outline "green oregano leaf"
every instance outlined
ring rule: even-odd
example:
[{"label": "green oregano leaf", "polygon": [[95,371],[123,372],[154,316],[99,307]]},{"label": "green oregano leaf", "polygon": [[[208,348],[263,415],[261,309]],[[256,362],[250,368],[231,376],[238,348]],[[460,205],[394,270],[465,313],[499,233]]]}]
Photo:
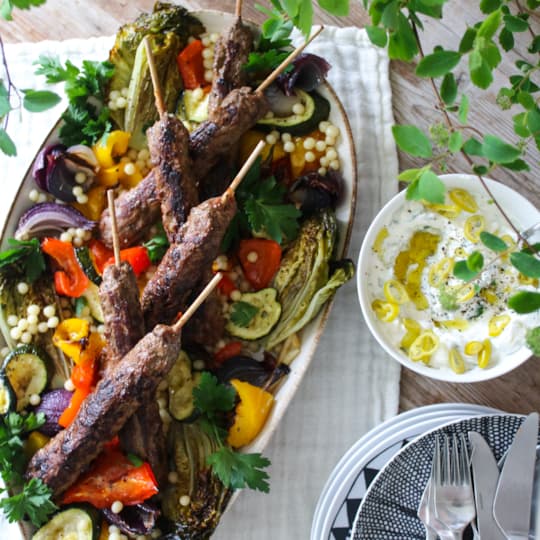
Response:
[{"label": "green oregano leaf", "polygon": [[16,147],[13,141],[7,133],[4,128],[0,128],[0,149],[5,155],[10,156],[16,156],[17,154]]},{"label": "green oregano leaf", "polygon": [[443,204],[445,197],[445,188],[444,184],[437,175],[430,170],[426,170],[421,174],[419,178],[413,181],[409,186],[407,190],[406,197],[409,200],[422,200],[436,204]]},{"label": "green oregano leaf", "polygon": [[503,16],[504,25],[507,30],[511,32],[523,32],[528,30],[529,26],[527,21],[519,17],[514,16],[509,14]]},{"label": "green oregano leaf", "polygon": [[449,140],[448,147],[450,151],[454,153],[459,151],[460,150],[463,143],[463,139],[462,134],[460,131],[454,131],[451,135]]},{"label": "green oregano leaf", "polygon": [[520,104],[527,110],[532,110],[536,106],[536,102],[533,96],[528,92],[520,91],[517,96],[517,99]]},{"label": "green oregano leaf", "polygon": [[514,38],[512,32],[511,32],[505,28],[503,28],[500,33],[499,36],[499,42],[500,44],[506,52],[510,51],[514,46],[515,43]]},{"label": "green oregano leaf", "polygon": [[483,267],[484,263],[484,258],[482,254],[478,251],[473,251],[466,260],[466,264],[469,269],[473,272],[477,273],[481,271]]},{"label": "green oregano leaf", "polygon": [[518,159],[514,161],[509,163],[505,163],[503,166],[508,169],[510,170],[517,171],[529,171],[530,167],[527,162],[526,162],[522,159]]},{"label": "green oregano leaf", "polygon": [[482,37],[489,40],[494,36],[501,23],[502,13],[499,9],[489,14],[484,21],[483,21],[478,29],[477,36]]},{"label": "green oregano leaf", "polygon": [[441,96],[444,102],[448,106],[454,103],[457,96],[457,86],[454,74],[451,72],[445,75],[441,84],[440,90]]},{"label": "green oregano leaf", "polygon": [[341,17],[342,16],[347,16],[349,13],[349,0],[318,0],[318,3],[324,10],[333,15]]},{"label": "green oregano leaf", "polygon": [[531,109],[526,114],[526,123],[529,130],[531,134],[536,135],[540,133],[540,111],[537,109]]},{"label": "green oregano leaf", "polygon": [[411,125],[394,125],[392,128],[392,132],[395,140],[400,149],[408,153],[413,156],[426,158],[430,158],[432,155],[432,146],[430,140],[418,127]]},{"label": "green oregano leaf", "polygon": [[502,3],[502,0],[481,0],[480,5],[481,12],[487,14],[491,13],[500,7]]},{"label": "green oregano leaf", "polygon": [[493,81],[493,76],[490,68],[487,62],[483,58],[479,51],[473,50],[469,57],[469,71],[471,80],[475,86],[485,90],[490,86]]},{"label": "green oregano leaf", "polygon": [[464,93],[461,98],[461,99],[458,111],[458,117],[461,124],[466,124],[467,122],[469,107],[469,100],[468,98]]},{"label": "green oregano leaf", "polygon": [[510,254],[510,261],[517,270],[522,274],[527,277],[534,278],[540,278],[540,260],[533,255],[528,253],[522,252],[515,252]]},{"label": "green oregano leaf", "polygon": [[483,230],[480,234],[480,239],[483,244],[489,249],[498,253],[505,252],[508,248],[506,242],[499,237],[493,234]]},{"label": "green oregano leaf", "polygon": [[38,91],[30,89],[22,90],[24,95],[23,104],[24,108],[30,112],[42,112],[51,108],[60,103],[61,97],[54,92],[44,90]]},{"label": "green oregano leaf", "polygon": [[444,75],[451,71],[459,62],[461,58],[461,53],[453,51],[441,50],[425,56],[419,63],[416,69],[416,73],[418,76],[436,78]]},{"label": "green oregano leaf", "polygon": [[462,149],[464,151],[469,155],[483,157],[483,151],[482,144],[478,140],[473,137],[471,137],[463,144]]},{"label": "green oregano leaf", "polygon": [[381,47],[385,47],[387,43],[388,39],[387,33],[385,29],[377,26],[366,26],[365,29],[368,36],[371,42],[375,45]]},{"label": "green oregano leaf", "polygon": [[468,27],[463,36],[460,42],[458,49],[461,54],[469,53],[473,48],[475,39],[476,39],[477,31],[475,28]]},{"label": "green oregano leaf", "polygon": [[460,260],[455,263],[453,270],[453,275],[457,278],[467,282],[476,277],[478,272],[470,269],[467,263],[467,260]]},{"label": "green oregano leaf", "polygon": [[398,176],[398,180],[405,182],[411,182],[419,178],[424,171],[428,169],[424,168],[414,168],[412,169],[408,169],[401,172]]},{"label": "green oregano leaf", "polygon": [[540,293],[532,291],[519,291],[508,299],[508,306],[519,314],[524,314],[531,313],[540,309]]},{"label": "green oregano leaf", "polygon": [[514,161],[522,154],[520,149],[505,142],[495,135],[485,135],[482,145],[483,154],[486,158],[495,163],[508,163]]}]

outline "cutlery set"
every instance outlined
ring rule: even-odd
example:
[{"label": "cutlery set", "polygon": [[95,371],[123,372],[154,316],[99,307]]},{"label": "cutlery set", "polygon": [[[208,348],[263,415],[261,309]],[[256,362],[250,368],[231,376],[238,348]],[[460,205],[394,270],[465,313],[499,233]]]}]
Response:
[{"label": "cutlery set", "polygon": [[442,540],[461,539],[466,525],[473,524],[474,539],[487,540],[525,540],[529,538],[531,508],[536,464],[539,414],[533,413],[528,415],[518,430],[510,447],[500,463],[497,462],[488,444],[480,434],[472,431],[468,433],[469,446],[463,434],[440,438],[436,436],[431,475],[423,494],[418,510],[418,516],[426,527],[426,540],[435,540],[438,536]]}]

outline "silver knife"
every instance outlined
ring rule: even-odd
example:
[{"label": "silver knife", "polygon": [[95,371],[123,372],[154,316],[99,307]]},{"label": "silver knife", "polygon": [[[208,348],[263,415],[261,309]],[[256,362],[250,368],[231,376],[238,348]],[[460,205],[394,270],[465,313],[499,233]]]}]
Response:
[{"label": "silver knife", "polygon": [[506,540],[506,536],[499,527],[493,516],[493,503],[499,477],[499,469],[496,461],[489,446],[481,435],[475,432],[469,432],[468,435],[472,448],[471,461],[474,480],[474,491],[477,514],[477,525],[480,538],[492,540]]},{"label": "silver knife", "polygon": [[538,423],[539,417],[538,413],[531,413],[524,421],[517,432],[505,460],[499,479],[495,495],[493,510],[495,519],[509,540],[524,540],[528,538],[535,467],[536,463],[536,450],[538,434]]}]

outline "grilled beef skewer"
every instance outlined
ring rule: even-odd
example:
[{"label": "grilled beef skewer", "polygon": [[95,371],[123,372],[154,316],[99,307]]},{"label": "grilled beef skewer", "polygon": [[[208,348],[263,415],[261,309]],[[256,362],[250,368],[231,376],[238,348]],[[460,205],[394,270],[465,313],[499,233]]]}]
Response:
[{"label": "grilled beef skewer", "polygon": [[158,196],[161,202],[161,211],[164,228],[170,243],[178,241],[181,227],[186,220],[192,207],[198,204],[198,189],[192,173],[191,162],[189,155],[189,134],[180,120],[170,114],[163,114],[160,118],[148,131],[148,139],[150,152],[155,166],[154,175]]},{"label": "grilled beef skewer", "polygon": [[155,393],[158,385],[171,368],[179,353],[181,344],[181,331],[179,327],[171,327],[159,325],[143,337],[127,355],[110,370],[107,378],[101,380],[94,391],[86,398],[72,424],[57,435],[32,457],[27,470],[27,477],[39,478],[51,488],[55,497],[60,495],[75,482],[80,475],[101,452],[107,442],[118,433],[132,415],[144,402],[144,396]]},{"label": "grilled beef skewer", "polygon": [[238,16],[233,25],[219,37],[214,49],[213,78],[211,91],[209,96],[208,109],[209,117],[212,121],[222,101],[233,89],[245,86],[246,82],[246,73],[242,66],[247,62],[249,54],[253,48],[253,35],[251,29],[242,23],[242,19]]},{"label": "grilled beef skewer", "polygon": [[208,268],[219,253],[222,240],[225,232],[236,211],[236,199],[232,196],[211,198],[193,208],[181,232],[182,241],[171,245],[159,265],[154,275],[147,284],[142,295],[142,307],[147,328],[151,328],[162,321],[169,323],[176,318],[178,312],[184,310],[192,293],[196,291],[201,282],[201,272]]},{"label": "grilled beef skewer", "polygon": [[[124,192],[115,200],[115,211],[118,224],[120,244],[122,248],[128,247],[137,243],[144,237],[148,228],[160,219],[160,200],[158,196],[154,174],[153,170],[134,188]],[[113,241],[110,210],[105,209],[101,215],[99,227],[102,240],[108,247],[112,247]]]}]

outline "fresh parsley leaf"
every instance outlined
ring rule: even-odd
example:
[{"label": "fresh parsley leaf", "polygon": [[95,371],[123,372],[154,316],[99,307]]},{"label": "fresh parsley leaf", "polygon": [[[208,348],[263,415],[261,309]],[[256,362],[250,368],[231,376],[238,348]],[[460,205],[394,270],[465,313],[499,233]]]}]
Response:
[{"label": "fresh parsley leaf", "polygon": [[34,64],[39,66],[35,71],[35,75],[45,75],[47,84],[54,84],[70,80],[74,80],[79,74],[79,69],[68,60],[63,67],[58,57],[45,55],[41,55]]},{"label": "fresh parsley leaf", "polygon": [[215,421],[220,413],[227,412],[233,409],[235,403],[236,393],[234,389],[223,384],[221,384],[215,376],[208,372],[202,372],[198,386],[193,389],[194,404],[197,409],[211,420]]},{"label": "fresh parsley leaf", "polygon": [[12,265],[19,265],[24,274],[31,284],[42,274],[46,267],[45,260],[40,248],[40,244],[38,239],[34,238],[28,241],[19,241],[13,238],[8,238],[8,244],[12,247],[0,252],[0,271]]},{"label": "fresh parsley leaf", "polygon": [[223,447],[207,457],[207,463],[212,466],[213,471],[224,485],[234,489],[241,489],[247,487],[267,493],[269,492],[268,473],[262,469],[270,465],[270,461],[259,453],[247,454],[238,453],[227,447]]},{"label": "fresh parsley leaf", "polygon": [[52,513],[59,508],[52,502],[52,490],[40,479],[32,478],[28,483],[24,484],[23,488],[21,492],[8,498],[0,499],[0,508],[2,508],[9,522],[16,522],[28,518],[37,528],[47,521]]},{"label": "fresh parsley leaf", "polygon": [[270,51],[258,52],[252,52],[249,54],[247,63],[244,65],[244,69],[249,72],[258,73],[262,73],[271,72],[281,64],[290,53],[286,51],[276,50],[268,50]]},{"label": "fresh parsley leaf", "polygon": [[238,326],[243,327],[247,327],[251,322],[258,312],[259,308],[247,302],[243,301],[238,301],[233,303],[231,310],[230,319],[232,323]]},{"label": "fresh parsley leaf", "polygon": [[149,257],[152,263],[158,263],[162,259],[166,252],[169,246],[168,240],[162,225],[161,223],[158,233],[148,241],[143,244],[147,249]]}]

